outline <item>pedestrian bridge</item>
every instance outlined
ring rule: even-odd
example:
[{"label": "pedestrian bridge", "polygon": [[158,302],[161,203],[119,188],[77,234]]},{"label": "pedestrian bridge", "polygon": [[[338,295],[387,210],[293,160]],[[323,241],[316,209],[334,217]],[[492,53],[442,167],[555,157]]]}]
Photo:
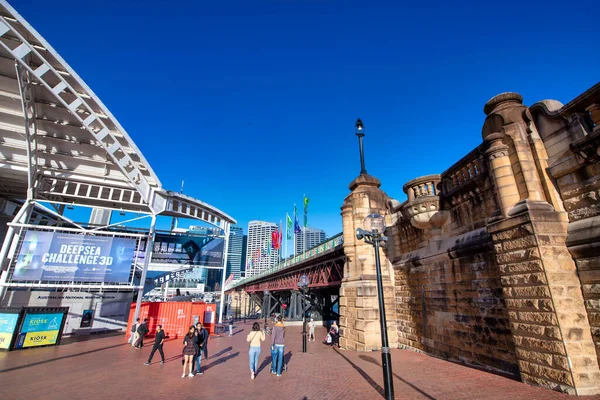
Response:
[{"label": "pedestrian bridge", "polygon": [[[273,313],[283,313],[290,319],[300,319],[302,315],[302,310],[310,308],[315,318],[334,319],[338,317],[337,306],[339,291],[344,274],[344,267],[346,259],[343,249],[343,234],[339,233],[325,242],[275,266],[256,275],[245,278],[225,289],[230,298],[232,310],[237,315],[255,315],[259,313],[264,317]],[[308,290],[306,295],[299,291],[298,282],[302,275],[308,276]]]}]

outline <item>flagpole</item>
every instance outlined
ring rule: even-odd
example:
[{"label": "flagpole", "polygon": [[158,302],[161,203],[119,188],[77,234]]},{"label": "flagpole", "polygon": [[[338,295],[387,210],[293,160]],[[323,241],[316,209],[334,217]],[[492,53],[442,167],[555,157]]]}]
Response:
[{"label": "flagpole", "polygon": [[287,235],[288,237],[287,217],[288,215],[286,211],[286,233],[285,238],[286,236],[284,251],[284,263],[287,258],[287,246],[288,242]]},{"label": "flagpole", "polygon": [[[295,225],[294,226],[293,229],[293,241],[294,251],[294,255],[297,256],[296,251],[295,242],[296,232]],[[295,224],[296,223],[297,215],[296,206],[294,203],[294,212],[295,210],[294,219],[294,224]]]},{"label": "flagpole", "polygon": [[303,197],[304,213],[304,219],[303,236],[304,252],[306,252],[306,221],[307,217],[306,208],[306,197],[304,193]]}]

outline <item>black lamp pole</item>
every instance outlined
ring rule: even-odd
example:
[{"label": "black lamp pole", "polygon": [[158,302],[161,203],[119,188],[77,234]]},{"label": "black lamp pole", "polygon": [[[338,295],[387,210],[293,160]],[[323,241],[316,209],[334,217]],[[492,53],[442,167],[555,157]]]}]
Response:
[{"label": "black lamp pole", "polygon": [[359,140],[360,162],[361,160],[361,170],[360,174],[367,174],[367,172],[365,166],[364,156],[363,145],[364,130],[364,126],[360,118],[358,118],[355,124],[355,128],[356,136],[358,136]]},{"label": "black lamp pole", "polygon": [[356,235],[358,240],[364,239],[365,242],[374,246],[379,309],[380,317],[380,324],[382,348],[382,363],[384,382],[385,396],[386,400],[390,400],[394,399],[394,394],[392,368],[390,350],[388,340],[383,288],[379,251],[381,242],[388,241],[384,234],[385,226],[384,218],[378,214],[371,214],[365,218],[365,229],[357,228]]},{"label": "black lamp pole", "polygon": [[390,400],[394,398],[394,393],[392,371],[391,356],[388,341],[387,328],[382,281],[380,261],[379,250],[380,244],[379,246],[380,235],[374,232],[374,243],[376,267],[376,271],[378,290],[378,295],[380,315],[380,323],[382,346],[382,362],[384,377],[385,397]]},{"label": "black lamp pole", "polygon": [[301,291],[303,295],[302,302],[301,301],[302,307],[302,317],[303,327],[302,334],[303,338],[302,347],[302,352],[305,353],[307,352],[307,343],[306,320],[306,311],[304,306],[306,301],[306,295],[308,291],[309,278],[305,275],[300,277],[300,281],[298,282],[298,286]]}]

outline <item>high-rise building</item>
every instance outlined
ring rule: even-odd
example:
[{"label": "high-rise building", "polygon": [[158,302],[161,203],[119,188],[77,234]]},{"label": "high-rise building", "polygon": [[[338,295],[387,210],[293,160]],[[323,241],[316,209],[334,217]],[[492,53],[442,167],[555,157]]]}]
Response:
[{"label": "high-rise building", "polygon": [[248,225],[248,235],[246,255],[246,267],[245,276],[247,277],[255,275],[265,270],[278,264],[279,260],[279,251],[272,248],[271,244],[272,232],[279,228],[277,224],[263,221],[250,221]]},{"label": "high-rise building", "polygon": [[245,255],[246,251],[245,245],[245,237],[242,227],[233,226],[230,228],[229,241],[227,260],[226,280],[227,280],[232,273],[235,279],[240,279],[242,268],[246,259]]},{"label": "high-rise building", "polygon": [[[302,228],[303,232],[295,235],[295,255],[300,254],[322,243],[326,240],[326,234],[323,230],[312,228]],[[304,245],[304,236],[306,236],[306,248]],[[306,230],[306,233],[303,231]]]}]

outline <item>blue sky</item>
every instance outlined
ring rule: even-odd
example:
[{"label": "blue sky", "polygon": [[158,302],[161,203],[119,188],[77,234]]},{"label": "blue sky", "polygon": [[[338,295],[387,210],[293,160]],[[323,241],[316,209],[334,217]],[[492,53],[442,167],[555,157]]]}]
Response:
[{"label": "blue sky", "polygon": [[527,105],[546,98],[567,102],[599,81],[600,50],[597,1],[581,1],[576,6],[563,2],[410,2],[383,2],[311,0],[245,1],[121,1],[21,0],[10,3],[34,26],[93,89],[130,134],[167,189],[177,190],[185,179],[185,193],[209,203],[232,215],[246,230],[249,219],[279,222],[296,202],[300,210],[304,193],[311,199],[308,225],[323,229],[331,236],[341,231],[340,207],[348,191],[348,185],[360,172],[357,139],[352,128],[358,116],[366,125],[365,154],[367,171],[381,180],[387,195],[403,201],[402,184],[418,176],[442,172],[480,143],[484,102],[501,91],[521,92]]}]

